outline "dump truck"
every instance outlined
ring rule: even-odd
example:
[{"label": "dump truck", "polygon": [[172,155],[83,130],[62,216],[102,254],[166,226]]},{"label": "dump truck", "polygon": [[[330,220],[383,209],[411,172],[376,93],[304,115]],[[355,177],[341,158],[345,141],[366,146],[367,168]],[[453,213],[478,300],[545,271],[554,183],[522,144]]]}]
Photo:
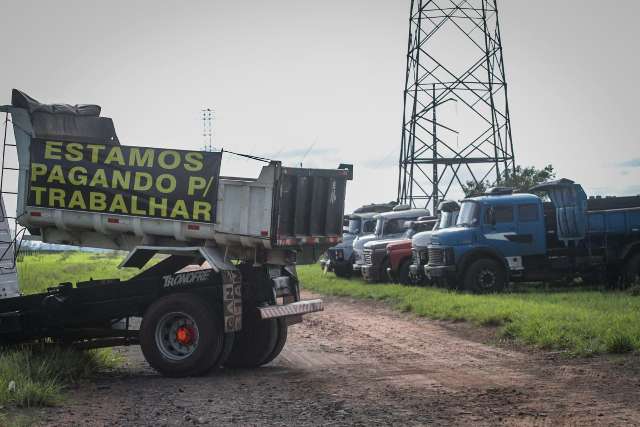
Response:
[{"label": "dump truck", "polygon": [[[120,145],[112,119],[100,116],[99,105],[44,104],[14,89],[11,104],[0,107],[11,118],[16,144],[5,142],[3,150],[16,149],[18,165],[11,167],[3,159],[3,169],[17,172],[15,192],[2,188],[4,198],[13,193],[17,201],[15,221],[28,232],[29,238],[48,243],[128,251],[121,267],[136,267],[142,271],[129,280],[105,279],[51,285],[45,292],[23,296],[17,288],[6,290],[0,297],[0,343],[5,345],[38,340],[86,348],[139,344],[148,363],[161,374],[178,377],[201,375],[217,367],[257,367],[273,361],[285,345],[288,327],[301,321],[302,315],[323,310],[322,300],[302,300],[296,265],[314,263],[327,248],[341,241],[346,183],[353,177],[350,164],[334,169],[285,168],[280,162],[248,156],[264,163],[257,178],[221,176],[220,169],[224,153]],[[16,250],[16,239],[4,251]],[[158,263],[149,263],[155,255],[160,255]],[[5,224],[9,217],[2,206]],[[141,317],[139,328],[132,320]]]},{"label": "dump truck", "polygon": [[428,263],[424,268],[427,275],[435,279],[443,279],[452,287],[473,292],[495,292],[503,290],[509,282],[522,281],[526,282],[582,279],[590,282],[605,283],[614,288],[636,282],[640,275],[640,197],[588,199],[581,185],[567,179],[562,179],[535,186],[532,191],[549,195],[550,203],[535,194],[517,194],[508,188],[493,188],[484,195],[463,200],[455,227],[439,230],[432,235],[428,251]]}]

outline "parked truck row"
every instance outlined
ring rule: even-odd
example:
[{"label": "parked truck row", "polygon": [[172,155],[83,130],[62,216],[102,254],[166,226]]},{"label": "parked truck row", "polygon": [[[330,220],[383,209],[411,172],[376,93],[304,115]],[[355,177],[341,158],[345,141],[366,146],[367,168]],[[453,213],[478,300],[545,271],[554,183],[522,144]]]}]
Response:
[{"label": "parked truck row", "polygon": [[[437,230],[455,225],[459,204],[454,201],[444,201],[439,204],[437,215],[433,215],[426,209],[410,209],[405,206],[389,207],[389,211],[383,212],[350,214],[348,224],[349,230],[357,231],[341,243],[329,249],[327,258],[321,265],[326,271],[334,271],[338,277],[362,276],[365,280],[372,283],[390,280],[404,284],[424,284],[427,280],[422,271],[422,265],[416,265],[415,247],[419,247],[429,241],[432,234]],[[354,224],[362,225],[361,229],[353,228]]]},{"label": "parked truck row", "polygon": [[357,236],[351,243],[354,262],[352,271],[359,272],[367,282],[391,281],[407,284],[430,284],[472,292],[499,292],[511,282],[570,281],[578,278],[591,283],[605,283],[612,287],[625,286],[640,279],[640,197],[588,198],[579,183],[564,179],[539,185],[531,190],[537,194],[518,194],[509,188],[492,188],[483,196],[467,198],[460,202],[446,201],[438,205],[437,217],[429,217],[427,211],[397,207],[396,211],[374,215],[377,227],[370,234]]}]

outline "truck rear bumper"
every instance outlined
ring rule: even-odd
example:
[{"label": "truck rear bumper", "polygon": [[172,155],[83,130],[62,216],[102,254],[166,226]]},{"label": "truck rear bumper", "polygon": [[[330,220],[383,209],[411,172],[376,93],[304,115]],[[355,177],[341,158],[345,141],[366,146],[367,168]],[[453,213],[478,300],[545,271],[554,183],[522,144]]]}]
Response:
[{"label": "truck rear bumper", "polygon": [[258,307],[262,319],[270,319],[294,316],[299,316],[305,314],[322,311],[324,310],[323,301],[319,299],[312,300],[305,300],[283,305],[275,305],[264,307]]}]

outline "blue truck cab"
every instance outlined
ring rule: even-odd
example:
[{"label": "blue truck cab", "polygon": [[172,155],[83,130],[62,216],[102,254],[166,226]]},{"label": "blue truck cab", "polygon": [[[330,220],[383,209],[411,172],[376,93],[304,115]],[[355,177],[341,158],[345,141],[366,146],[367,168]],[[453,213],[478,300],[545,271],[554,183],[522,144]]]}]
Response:
[{"label": "blue truck cab", "polygon": [[501,291],[509,281],[523,280],[540,281],[565,277],[588,276],[602,277],[609,281],[632,280],[640,274],[640,207],[594,211],[587,211],[588,200],[581,186],[569,180],[560,180],[538,186],[533,190],[547,193],[551,202],[546,202],[534,194],[513,194],[512,189],[500,188],[490,190],[488,194],[463,200],[455,227],[439,230],[432,235],[428,251],[428,263],[424,268],[426,276],[450,287],[475,292]]}]

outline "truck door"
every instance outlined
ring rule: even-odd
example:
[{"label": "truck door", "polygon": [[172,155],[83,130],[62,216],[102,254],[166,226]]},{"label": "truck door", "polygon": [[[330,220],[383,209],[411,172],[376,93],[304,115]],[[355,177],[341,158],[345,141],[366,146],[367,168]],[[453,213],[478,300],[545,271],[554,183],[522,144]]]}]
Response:
[{"label": "truck door", "polygon": [[517,235],[517,229],[514,212],[514,206],[510,204],[503,205],[485,205],[482,224],[482,233],[488,244],[506,257],[519,255],[519,244],[515,243],[512,238]]},{"label": "truck door", "polygon": [[517,235],[511,238],[520,245],[520,252],[521,256],[536,255],[540,255],[546,253],[546,236],[541,203],[525,203],[516,205],[517,223]]},{"label": "truck door", "polygon": [[[514,205],[510,204],[502,204],[498,205],[490,205],[485,207],[482,230],[484,237],[492,247],[507,257],[519,257],[536,254],[544,253],[544,226],[541,219],[540,207],[535,204]],[[519,206],[523,206],[521,213]],[[524,221],[519,221],[521,216]],[[516,211],[519,213],[516,219]]]}]

